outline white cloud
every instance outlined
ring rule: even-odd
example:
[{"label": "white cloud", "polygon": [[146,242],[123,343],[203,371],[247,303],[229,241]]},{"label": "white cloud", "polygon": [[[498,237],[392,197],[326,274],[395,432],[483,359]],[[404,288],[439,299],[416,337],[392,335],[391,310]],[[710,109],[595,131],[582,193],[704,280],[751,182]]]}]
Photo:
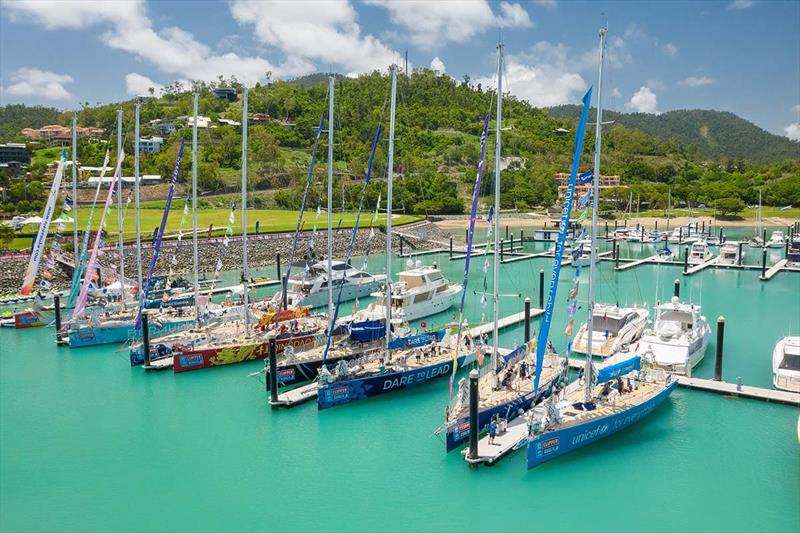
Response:
[{"label": "white cloud", "polygon": [[[588,85],[581,75],[573,70],[573,66],[568,60],[568,49],[563,45],[543,41],[535,44],[527,54],[506,55],[505,62],[504,92],[509,91],[516,96],[529,102],[534,106],[545,107],[569,103],[577,103]],[[473,84],[481,83],[483,87],[496,87],[496,78],[492,76],[473,77]]]},{"label": "white cloud", "polygon": [[800,104],[797,104],[793,106],[792,109],[793,112],[800,113]]},{"label": "white cloud", "polygon": [[677,54],[678,48],[673,43],[669,42],[662,47],[662,49],[665,53],[671,57],[673,57]]},{"label": "white cloud", "polygon": [[11,85],[3,88],[3,92],[10,95],[19,96],[29,96],[40,97],[51,100],[64,100],[72,98],[72,96],[63,85],[74,81],[71,76],[33,68],[22,67],[10,75]]},{"label": "white cloud", "polygon": [[198,80],[213,81],[220,74],[227,77],[236,76],[240,81],[251,83],[264,78],[267,71],[271,71],[277,76],[308,72],[314,69],[310,64],[291,61],[276,66],[262,57],[245,57],[232,52],[221,54],[215,53],[191,34],[177,27],[168,27],[157,31],[148,16],[145,4],[140,0],[122,0],[114,2],[75,0],[18,0],[3,4],[12,20],[31,19],[49,29],[80,29],[99,25],[105,29],[100,35],[100,40],[109,47],[127,52],[168,74]]},{"label": "white cloud", "polygon": [[556,0],[534,0],[534,3],[540,6],[541,7],[548,8],[554,8],[558,5]]},{"label": "white cloud", "polygon": [[800,122],[796,122],[790,124],[783,129],[785,133],[788,138],[795,141],[800,141]]},{"label": "white cloud", "polygon": [[657,105],[657,96],[649,87],[645,85],[638,90],[625,105],[627,109],[637,112],[658,114]]},{"label": "white cloud", "polygon": [[500,15],[494,13],[489,2],[485,0],[463,1],[447,1],[431,2],[424,0],[391,1],[387,0],[367,0],[368,4],[384,7],[389,11],[391,22],[402,27],[409,33],[412,44],[426,50],[437,48],[449,42],[464,43],[477,34],[483,33],[493,27],[531,27],[533,24],[524,8],[519,3],[501,2],[499,6]]},{"label": "white cloud", "polygon": [[149,95],[149,89],[154,88],[154,94],[157,95],[163,90],[164,86],[143,75],[136,73],[130,73],[125,76],[127,94],[134,96]]},{"label": "white cloud", "polygon": [[709,85],[716,83],[715,79],[705,76],[693,77],[695,76],[691,76],[679,81],[678,84],[685,87],[697,87]]},{"label": "white cloud", "polygon": [[615,87],[612,89],[611,96],[615,98],[619,98],[623,96],[622,95],[620,91],[617,87]]},{"label": "white cloud", "polygon": [[446,73],[446,67],[443,61],[438,57],[434,57],[430,65],[430,69],[440,74]]},{"label": "white cloud", "polygon": [[355,9],[345,0],[310,2],[279,2],[270,4],[265,10],[265,4],[258,0],[233,0],[230,5],[232,16],[241,24],[252,24],[257,37],[262,43],[279,48],[287,55],[289,64],[298,72],[313,70],[313,65],[309,62],[316,60],[341,65],[352,74],[367,72],[377,69],[385,69],[392,64],[401,64],[401,54],[389,48],[373,35],[362,35]]},{"label": "white cloud", "polygon": [[727,8],[730,10],[742,10],[746,9],[751,8],[754,4],[752,0],[735,0],[729,4]]}]

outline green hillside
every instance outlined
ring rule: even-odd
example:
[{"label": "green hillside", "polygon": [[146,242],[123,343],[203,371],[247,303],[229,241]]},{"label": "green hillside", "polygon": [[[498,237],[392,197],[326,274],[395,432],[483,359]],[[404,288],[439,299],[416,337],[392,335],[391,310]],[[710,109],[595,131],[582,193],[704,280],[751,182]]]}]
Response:
[{"label": "green hillside", "polygon": [[[800,169],[799,144],[770,134],[728,112],[678,111],[655,116],[608,113],[615,124],[605,129],[602,174],[618,174],[628,189],[608,192],[603,200],[624,202],[631,189],[645,208],[663,208],[671,191],[673,205],[721,202],[732,209],[756,202],[761,189],[765,205],[800,205]],[[422,68],[398,79],[394,208],[409,214],[464,213],[473,186],[484,114],[494,109],[494,95],[470,84]],[[248,177],[250,190],[258,192],[262,208],[297,209],[301,199],[317,125],[327,104],[327,76],[318,74],[295,80],[258,84],[250,90],[250,112],[270,115],[268,123],[250,123]],[[558,134],[557,128],[575,129],[574,106],[542,110],[509,96],[504,103],[503,155],[508,158],[501,185],[501,203],[504,208],[528,209],[552,205],[558,193],[553,176],[570,168],[573,136]],[[377,152],[367,199],[368,210],[373,209],[380,193],[385,199],[389,102],[389,77],[376,72],[355,78],[336,77],[334,205],[352,210],[357,204],[374,134],[379,123],[385,128]],[[212,84],[198,84],[200,115],[209,116],[213,127],[199,131],[198,180],[203,195],[235,194],[240,188],[241,129],[219,123],[219,117],[242,121],[242,102],[215,98]],[[160,153],[141,155],[142,173],[171,175],[181,136],[188,141],[180,180],[185,182],[191,178],[191,130],[183,117],[192,113],[191,90],[176,83],[167,87],[162,97],[143,99],[141,114],[143,135],[159,134],[149,123],[157,119],[176,122],[179,130],[167,138]],[[48,177],[44,163],[51,154],[36,152],[29,178],[23,183],[0,173],[1,186],[8,186],[10,200],[2,207],[8,212],[40,208],[34,194]],[[116,109],[123,108],[125,153],[132,153],[133,101],[84,108],[79,115],[79,125],[105,127],[112,150],[115,143]],[[328,136],[322,136],[309,203],[324,201]],[[107,144],[98,140],[80,140],[78,155],[83,164],[100,165]],[[482,194],[493,191],[494,132],[489,132]],[[14,128],[24,126],[26,109],[31,111],[30,126],[43,109],[16,106]],[[582,165],[591,165],[592,129],[587,134]],[[133,158],[124,160],[124,173],[133,173]],[[67,125],[71,115],[64,113],[56,121]],[[224,84],[239,87],[235,80],[220,80]]]}]

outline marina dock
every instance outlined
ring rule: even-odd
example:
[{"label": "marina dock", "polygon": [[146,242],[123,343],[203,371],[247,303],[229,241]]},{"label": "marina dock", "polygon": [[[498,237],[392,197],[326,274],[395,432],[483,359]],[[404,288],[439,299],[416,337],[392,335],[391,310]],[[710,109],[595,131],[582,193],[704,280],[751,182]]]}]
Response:
[{"label": "marina dock", "polygon": [[758,278],[763,281],[768,281],[784,268],[787,265],[788,261],[787,259],[782,259],[776,263],[766,271],[764,275]]},{"label": "marina dock", "polygon": [[[525,315],[524,311],[523,311],[507,316],[498,320],[498,331],[520,323],[524,321]],[[482,335],[491,333],[494,329],[493,325],[490,321],[489,323],[474,327],[469,330],[469,334],[474,338]],[[544,309],[532,308],[531,307],[530,318],[535,318],[544,313]]]},{"label": "marina dock", "polygon": [[318,390],[317,381],[312,382],[278,394],[278,398],[277,403],[268,398],[268,403],[274,407],[291,408],[310,401],[316,398],[318,394]]},{"label": "marina dock", "polygon": [[719,257],[713,257],[699,264],[695,265],[691,267],[682,274],[686,275],[691,275],[704,269],[711,266],[715,266]]},{"label": "marina dock", "polygon": [[478,451],[477,458],[474,459],[467,457],[468,448],[462,451],[465,456],[466,461],[472,464],[484,463],[488,465],[492,465],[514,450],[524,445],[525,439],[528,433],[528,427],[526,419],[522,416],[518,416],[509,422],[505,432],[496,436],[494,444],[490,444],[488,434],[479,439],[478,444]]},{"label": "marina dock", "polygon": [[768,402],[781,403],[800,407],[800,393],[793,393],[785,391],[750,386],[734,383],[682,376],[677,377],[680,386],[688,388],[718,393],[728,396],[762,400]]}]

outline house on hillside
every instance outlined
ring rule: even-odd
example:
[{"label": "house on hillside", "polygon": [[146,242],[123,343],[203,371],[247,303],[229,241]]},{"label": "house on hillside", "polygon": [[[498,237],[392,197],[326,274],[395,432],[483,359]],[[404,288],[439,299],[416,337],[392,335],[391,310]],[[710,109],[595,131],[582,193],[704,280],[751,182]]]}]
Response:
[{"label": "house on hillside", "polygon": [[139,153],[155,153],[160,152],[161,145],[164,143],[164,139],[162,137],[154,136],[149,138],[141,137],[139,141]]},{"label": "house on hillside", "polygon": [[177,128],[175,122],[170,120],[154,119],[149,122],[148,124],[151,130],[155,133],[159,133],[162,135],[168,136],[174,133]]}]

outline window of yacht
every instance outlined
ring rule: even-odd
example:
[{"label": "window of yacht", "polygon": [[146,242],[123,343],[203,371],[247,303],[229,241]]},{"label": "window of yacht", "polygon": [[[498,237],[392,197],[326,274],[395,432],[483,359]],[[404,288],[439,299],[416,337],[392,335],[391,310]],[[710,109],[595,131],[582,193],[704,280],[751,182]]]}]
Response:
[{"label": "window of yacht", "polygon": [[605,318],[602,316],[593,316],[593,327],[594,331],[604,332],[608,331],[610,335],[616,335],[622,327],[623,323],[620,319],[609,317]]}]

